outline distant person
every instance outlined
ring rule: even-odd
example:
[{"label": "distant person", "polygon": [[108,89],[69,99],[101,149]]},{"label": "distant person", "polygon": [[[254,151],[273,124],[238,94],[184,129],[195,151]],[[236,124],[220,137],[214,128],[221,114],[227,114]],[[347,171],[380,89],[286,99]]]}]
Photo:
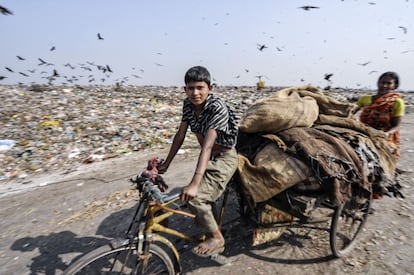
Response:
[{"label": "distant person", "polygon": [[378,87],[377,94],[373,95],[364,95],[359,98],[357,102],[358,109],[354,111],[356,112],[362,109],[360,116],[360,120],[364,123],[376,129],[384,131],[388,134],[388,141],[393,148],[397,160],[400,156],[400,136],[399,127],[405,112],[405,106],[404,101],[399,93],[394,91],[399,87],[399,76],[394,72],[385,72],[379,77],[377,85]]},{"label": "distant person", "polygon": [[238,157],[235,147],[238,131],[238,119],[233,109],[229,106],[213,92],[210,74],[206,68],[199,66],[194,66],[187,71],[184,78],[186,97],[183,102],[183,110],[182,119],[166,159],[157,168],[160,173],[166,172],[176,154],[182,145],[189,127],[196,136],[200,145],[200,152],[194,174],[190,182],[182,191],[181,199],[188,202],[189,208],[196,216],[195,223],[207,232],[207,239],[196,246],[193,250],[195,254],[206,257],[214,254],[223,252],[225,241],[214,216],[212,208],[215,202],[222,194],[238,166]]}]

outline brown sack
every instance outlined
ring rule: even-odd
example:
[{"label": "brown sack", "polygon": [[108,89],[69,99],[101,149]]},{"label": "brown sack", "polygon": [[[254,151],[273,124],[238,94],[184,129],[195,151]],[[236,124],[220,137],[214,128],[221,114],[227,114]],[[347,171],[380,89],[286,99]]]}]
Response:
[{"label": "brown sack", "polygon": [[319,107],[319,113],[327,115],[333,115],[341,117],[347,117],[351,116],[352,112],[357,108],[356,104],[351,103],[347,102],[342,102],[330,96],[326,95],[319,89],[309,85],[306,86],[293,88],[287,88],[291,91],[297,91],[301,97],[310,96],[316,100]]},{"label": "brown sack", "polygon": [[297,91],[290,89],[284,89],[277,92],[270,97],[259,100],[247,109],[243,115],[239,127],[240,131],[248,133],[256,133],[261,132],[274,133],[294,127],[311,127],[318,116],[319,112],[319,108],[316,100],[309,96],[301,97]]},{"label": "brown sack", "polygon": [[239,163],[238,170],[241,184],[248,194],[250,194],[255,202],[261,202],[267,200],[286,189],[304,180],[313,175],[309,167],[304,163],[298,159],[284,152],[274,144],[268,144],[258,153],[252,163],[245,157],[239,154]]},{"label": "brown sack", "polygon": [[384,175],[386,179],[392,180],[394,177],[397,161],[393,155],[392,150],[387,141],[387,137],[385,132],[376,129],[368,126],[360,121],[352,118],[343,118],[335,116],[327,115],[320,115],[318,119],[314,124],[326,125],[334,126],[337,130],[342,128],[342,136],[348,130],[353,130],[362,134],[354,136],[367,145],[371,150],[375,152],[379,160],[384,171]]}]

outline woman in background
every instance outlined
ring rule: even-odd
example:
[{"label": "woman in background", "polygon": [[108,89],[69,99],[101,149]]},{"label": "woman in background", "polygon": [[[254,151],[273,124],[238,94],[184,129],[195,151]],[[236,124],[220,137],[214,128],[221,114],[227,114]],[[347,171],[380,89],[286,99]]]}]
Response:
[{"label": "woman in background", "polygon": [[384,131],[388,134],[388,141],[394,150],[394,154],[397,160],[400,156],[400,137],[399,126],[404,115],[405,111],[405,105],[403,100],[398,92],[395,92],[399,85],[399,76],[394,72],[385,72],[379,77],[377,85],[378,87],[377,94],[373,95],[364,95],[359,98],[357,102],[357,108],[356,112],[362,109],[360,116],[360,120],[364,123],[376,129]]}]

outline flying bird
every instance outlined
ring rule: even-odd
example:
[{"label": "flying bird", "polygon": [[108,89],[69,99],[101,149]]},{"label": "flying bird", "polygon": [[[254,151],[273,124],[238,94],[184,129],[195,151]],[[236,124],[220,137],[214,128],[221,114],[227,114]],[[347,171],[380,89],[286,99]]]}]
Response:
[{"label": "flying bird", "polygon": [[51,76],[55,77],[59,77],[59,75],[56,69],[53,70],[53,75]]},{"label": "flying bird", "polygon": [[262,44],[257,44],[258,46],[258,50],[261,51],[263,51],[265,48],[269,48],[264,44],[260,45]]},{"label": "flying bird", "polygon": [[37,65],[39,66],[43,65],[50,66],[54,65],[54,64],[46,62],[46,61],[40,58],[37,59],[41,62]]},{"label": "flying bird", "polygon": [[398,26],[398,28],[402,29],[403,33],[406,34],[407,34],[408,29],[407,28],[407,27],[402,26]]},{"label": "flying bird", "polygon": [[0,6],[0,12],[4,15],[13,15],[13,13],[8,9],[2,6]]},{"label": "flying bird", "polygon": [[[143,73],[145,72],[144,69],[139,69],[140,72]],[[136,70],[136,68],[134,67],[131,68],[134,70]]]},{"label": "flying bird", "polygon": [[20,60],[24,60],[26,59],[20,56],[15,56]]},{"label": "flying bird", "polygon": [[56,49],[55,46],[51,46],[53,47],[49,50],[51,51],[54,51]]},{"label": "flying bird", "polygon": [[357,65],[365,66],[371,63],[370,61],[364,63],[360,63]]},{"label": "flying bird", "polygon": [[3,76],[0,76],[0,80],[2,80],[8,77]]},{"label": "flying bird", "polygon": [[14,71],[8,67],[5,67],[6,71],[7,69],[8,71],[13,73]]},{"label": "flying bird", "polygon": [[97,36],[99,40],[104,40],[104,38],[100,35],[102,34],[98,33]]},{"label": "flying bird", "polygon": [[112,73],[113,72],[109,66],[110,65],[106,65],[106,67],[107,71]]},{"label": "flying bird", "polygon": [[300,6],[302,7],[297,7],[299,8],[307,11],[313,9],[319,9],[319,7],[315,6]]},{"label": "flying bird", "polygon": [[330,74],[325,74],[324,77],[325,80],[330,81],[330,79],[333,75],[333,73],[328,73]]},{"label": "flying bird", "polygon": [[68,67],[72,69],[74,69],[76,68],[69,63],[67,63],[63,65],[66,67]]},{"label": "flying bird", "polygon": [[88,67],[84,66],[81,66],[81,68],[85,70],[92,71],[92,69]]},{"label": "flying bird", "polygon": [[411,52],[414,52],[414,50],[406,50],[400,53],[403,54]]},{"label": "flying bird", "polygon": [[47,62],[40,58],[37,59],[42,63],[38,64],[41,65],[47,64]]},{"label": "flying bird", "polygon": [[26,77],[28,77],[30,76],[22,72],[20,72],[18,73]]}]

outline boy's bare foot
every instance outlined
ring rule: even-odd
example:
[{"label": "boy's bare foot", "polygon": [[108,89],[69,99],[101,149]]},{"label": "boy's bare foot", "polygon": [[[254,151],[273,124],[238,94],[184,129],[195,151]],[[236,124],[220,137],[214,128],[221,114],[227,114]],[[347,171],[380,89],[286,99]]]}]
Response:
[{"label": "boy's bare foot", "polygon": [[200,243],[195,247],[194,247],[192,251],[197,255],[203,257],[208,257],[214,254],[222,253],[224,250],[224,243],[225,243],[223,238],[212,237]]}]

